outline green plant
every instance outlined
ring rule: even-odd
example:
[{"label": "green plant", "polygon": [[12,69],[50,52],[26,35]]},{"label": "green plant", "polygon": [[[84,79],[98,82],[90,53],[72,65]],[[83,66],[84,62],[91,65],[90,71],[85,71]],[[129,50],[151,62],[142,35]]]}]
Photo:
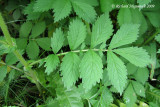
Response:
[{"label": "green plant", "polygon": [[[144,1],[140,0],[121,0],[123,1],[112,0],[34,0],[24,3],[25,8],[18,8],[17,5],[21,4],[21,0],[17,0],[15,5],[9,5],[12,0],[9,0],[7,7],[17,7],[10,10],[13,14],[12,19],[22,19],[19,24],[15,21],[11,22],[13,24],[7,26],[2,16],[6,19],[9,14],[9,10],[3,10],[0,14],[0,26],[4,36],[0,36],[0,76],[0,91],[2,99],[1,105],[5,106],[12,105],[24,106],[71,107],[81,107],[85,106],[102,107],[134,107],[151,106],[155,107],[160,105],[159,75],[158,71],[160,67],[159,62],[159,55],[160,51],[158,43],[160,43],[160,25],[159,21],[160,17],[160,4],[158,0],[148,0]],[[21,84],[20,87],[23,87],[23,83],[30,83],[30,85],[25,85],[30,89],[23,92],[20,88],[18,92],[13,88],[19,86],[18,82],[19,79]],[[40,98],[39,99],[38,94],[34,95],[34,103],[26,100],[28,96],[33,96],[30,93],[35,91],[39,93]],[[134,8],[133,5],[142,5],[145,4],[146,8]],[[17,96],[13,101],[7,99],[13,98],[12,93]],[[0,1],[0,5],[7,3]],[[130,7],[124,9],[124,5]],[[12,26],[17,28],[12,30]],[[20,79],[24,77],[24,81]],[[15,83],[14,86],[10,84]],[[36,88],[32,86],[35,84]]]}]

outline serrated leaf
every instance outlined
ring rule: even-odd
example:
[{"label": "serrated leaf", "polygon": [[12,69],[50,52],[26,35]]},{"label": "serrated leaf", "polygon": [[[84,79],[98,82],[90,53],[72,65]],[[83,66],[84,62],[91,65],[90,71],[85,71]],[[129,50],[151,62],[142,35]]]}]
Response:
[{"label": "serrated leaf", "polygon": [[54,4],[56,0],[37,0],[36,3],[35,3],[33,8],[35,12],[41,12],[48,11],[48,10],[53,8],[53,4]]},{"label": "serrated leaf", "polygon": [[135,91],[137,95],[142,96],[140,97],[145,97],[145,90],[143,85],[138,82],[134,81],[132,81],[132,84]]},{"label": "serrated leaf", "polygon": [[20,32],[20,37],[28,37],[31,31],[32,27],[32,23],[29,21],[26,22],[21,25]]},{"label": "serrated leaf", "polygon": [[107,64],[108,76],[113,86],[116,88],[118,92],[120,92],[121,95],[123,91],[126,83],[127,81],[127,70],[124,64],[121,60],[121,59],[118,58],[113,52],[109,51],[108,50],[107,57]]},{"label": "serrated leaf", "polygon": [[[97,0],[82,0],[80,2],[82,2],[91,5],[91,6],[98,6],[99,4]],[[79,1],[79,0],[76,0],[76,1]],[[74,0],[75,1],[75,0]]]},{"label": "serrated leaf", "polygon": [[[146,32],[146,31],[148,27],[146,20],[141,11],[138,10],[140,9],[128,8],[121,8],[119,12],[117,17],[118,21],[118,22],[120,26],[124,24],[132,24],[130,23],[135,24],[139,24],[140,25],[139,29],[139,33],[140,35]],[[128,17],[125,17],[126,16]]]},{"label": "serrated leaf", "polygon": [[129,75],[133,75],[138,69],[138,67],[130,63],[129,62],[126,66],[128,74]]},{"label": "serrated leaf", "polygon": [[70,0],[57,0],[54,5],[54,11],[53,9],[54,13],[54,18],[55,16],[54,21],[55,22],[56,22],[62,19],[63,19],[69,15],[72,9],[71,5]]},{"label": "serrated leaf", "polygon": [[60,50],[63,45],[63,43],[65,39],[64,40],[64,35],[62,31],[60,30],[62,29],[55,29],[57,30],[53,33],[53,37],[51,39],[51,45],[52,49],[55,54]]},{"label": "serrated leaf", "polygon": [[136,94],[133,89],[132,84],[130,83],[124,93],[123,97],[125,104],[126,102],[127,107],[132,107],[135,103],[137,99]]},{"label": "serrated leaf", "polygon": [[42,38],[40,38],[36,39],[36,41],[41,48],[48,51],[50,50],[51,43],[51,39],[46,37]]},{"label": "serrated leaf", "polygon": [[130,48],[126,48],[116,49],[113,51],[127,59],[131,63],[139,67],[144,67],[148,65],[151,61],[149,56],[147,52],[143,48],[133,47],[128,47]]},{"label": "serrated leaf", "polygon": [[[147,68],[139,68],[135,74],[134,73],[134,78],[138,81],[143,84],[146,84],[144,83],[148,80],[149,74],[149,72]],[[142,77],[143,77],[143,78],[142,79]]]},{"label": "serrated leaf", "polygon": [[67,87],[68,90],[73,84],[75,84],[78,79],[79,75],[79,69],[80,59],[78,55],[72,52],[71,52],[67,54],[66,54],[62,61],[63,61],[61,65],[62,74],[63,78],[62,76],[62,81],[64,82],[64,86]]},{"label": "serrated leaf", "polygon": [[27,54],[30,59],[36,59],[38,57],[39,53],[39,48],[36,42],[31,40],[30,40],[29,44],[27,46],[26,50]]},{"label": "serrated leaf", "polygon": [[82,1],[77,1],[71,0],[74,10],[79,17],[83,19],[87,22],[89,23],[93,23],[96,17],[96,12],[92,6],[88,4],[81,2]]},{"label": "serrated leaf", "polygon": [[111,6],[114,5],[114,0],[100,0],[100,5],[102,13],[103,12],[111,12],[109,11],[113,10],[114,7]]},{"label": "serrated leaf", "polygon": [[100,107],[108,107],[113,101],[112,93],[105,87],[104,88],[101,95],[100,100]]},{"label": "serrated leaf", "polygon": [[68,35],[68,39],[69,45],[71,50],[74,50],[79,47],[82,42],[84,42],[84,41],[86,37],[86,27],[83,22],[79,19],[76,19],[74,20],[70,23]]},{"label": "serrated leaf", "polygon": [[103,78],[102,77],[103,69],[102,71],[103,66],[101,58],[93,51],[91,50],[89,50],[84,56],[80,64],[80,77],[82,78],[82,82],[83,86],[85,89],[87,91],[92,88],[92,86],[96,85],[96,82],[100,83],[99,82],[101,81],[99,80]]},{"label": "serrated leaf", "polygon": [[18,49],[23,49],[21,50],[26,49],[27,44],[27,40],[29,39],[25,38],[17,38],[16,40],[16,44]]},{"label": "serrated leaf", "polygon": [[2,82],[3,81],[7,74],[7,66],[0,66],[0,77],[1,75],[0,82]]},{"label": "serrated leaf", "polygon": [[59,88],[56,88],[57,99],[59,103],[60,107],[83,107],[83,103],[81,99],[80,94],[77,90],[76,88],[72,88],[68,90],[66,90],[66,89],[62,87],[57,87]]},{"label": "serrated leaf", "polygon": [[34,25],[32,30],[31,37],[32,38],[34,38],[38,36],[44,32],[46,28],[46,25],[44,21],[40,22],[39,22]]},{"label": "serrated leaf", "polygon": [[8,53],[10,54],[7,54],[5,61],[7,65],[11,65],[15,64],[18,60],[16,56],[12,53]]},{"label": "serrated leaf", "polygon": [[29,6],[26,6],[24,10],[24,14],[27,15],[27,20],[35,20],[39,18],[41,14],[40,12],[34,12],[33,8],[35,3],[36,2],[31,2],[31,3],[27,5]]},{"label": "serrated leaf", "polygon": [[46,67],[45,73],[47,73],[47,75],[48,75],[55,70],[57,66],[58,66],[60,62],[58,56],[56,55],[49,55],[45,61],[46,62],[44,66],[45,67]]},{"label": "serrated leaf", "polygon": [[111,49],[119,47],[125,45],[129,44],[137,40],[138,36],[139,26],[138,24],[126,24],[122,25],[115,35],[113,37],[110,44],[109,48]]},{"label": "serrated leaf", "polygon": [[112,35],[113,29],[112,30],[113,26],[112,23],[109,17],[109,14],[107,13],[102,15],[97,19],[97,22],[96,20],[95,25],[93,25],[91,40],[91,47],[93,48],[98,45],[107,41],[110,37]]}]

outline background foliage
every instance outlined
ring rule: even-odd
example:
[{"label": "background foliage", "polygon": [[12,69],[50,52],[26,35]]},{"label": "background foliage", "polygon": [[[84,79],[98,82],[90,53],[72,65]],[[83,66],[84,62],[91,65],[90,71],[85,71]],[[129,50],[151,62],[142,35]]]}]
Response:
[{"label": "background foliage", "polygon": [[[119,107],[159,107],[160,103],[160,71],[160,66],[159,62],[160,54],[160,4],[159,0],[28,0],[0,0],[0,28],[1,26],[0,36],[0,106],[15,106],[30,107],[34,106],[39,107]],[[146,6],[142,7],[136,8],[136,6]]]}]

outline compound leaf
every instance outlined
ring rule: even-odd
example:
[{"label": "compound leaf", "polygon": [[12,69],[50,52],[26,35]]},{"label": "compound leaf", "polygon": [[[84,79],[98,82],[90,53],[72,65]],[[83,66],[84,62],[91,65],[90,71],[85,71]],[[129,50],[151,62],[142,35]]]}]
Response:
[{"label": "compound leaf", "polygon": [[83,22],[79,19],[74,19],[76,20],[72,20],[74,21],[70,23],[68,35],[68,40],[71,51],[72,50],[76,49],[85,39],[86,37],[86,27]]},{"label": "compound leaf", "polygon": [[64,40],[65,40],[64,37],[64,35],[62,31],[60,30],[62,29],[55,29],[57,30],[53,33],[53,37],[51,39],[51,45],[52,49],[55,54],[62,48]]},{"label": "compound leaf", "polygon": [[107,67],[108,75],[109,79],[114,87],[116,88],[118,92],[120,92],[121,95],[123,91],[126,83],[127,81],[127,71],[126,67],[122,61],[120,61],[122,60],[118,58],[113,52],[109,51],[108,50],[107,57],[107,64],[108,62]]},{"label": "compound leaf", "polygon": [[45,61],[46,62],[44,66],[45,67],[46,67],[45,73],[49,74],[48,75],[55,70],[57,66],[58,66],[60,62],[58,56],[56,55],[49,55]]},{"label": "compound leaf", "polygon": [[102,43],[107,41],[110,37],[112,35],[113,29],[112,30],[113,26],[112,23],[109,17],[109,14],[107,13],[102,15],[97,19],[97,22],[96,20],[95,25],[93,27],[91,39],[91,47],[93,48],[98,45]]},{"label": "compound leaf", "polygon": [[66,54],[62,61],[63,61],[61,65],[62,75],[63,76],[62,79],[64,83],[64,86],[67,87],[68,90],[73,84],[76,84],[74,83],[78,80],[79,74],[79,69],[80,59],[78,55],[72,52],[71,52],[67,54]]},{"label": "compound leaf", "polygon": [[101,58],[93,51],[91,50],[89,50],[84,56],[80,64],[80,77],[82,78],[82,82],[83,86],[85,89],[87,91],[92,88],[92,86],[96,85],[96,82],[100,83],[99,82],[101,81],[99,80],[103,78],[102,77],[103,69],[102,71],[103,66]]},{"label": "compound leaf", "polygon": [[129,63],[131,63],[139,67],[143,67],[147,66],[150,62],[151,61],[149,56],[147,52],[143,48],[133,47],[128,47],[130,48],[126,48],[116,49],[113,51],[120,55],[124,57],[125,58],[131,62]]},{"label": "compound leaf", "polygon": [[139,25],[137,24],[123,24],[117,32],[113,37],[110,44],[109,48],[111,49],[119,47],[125,45],[132,43],[132,42],[136,41],[136,40],[138,37]]},{"label": "compound leaf", "polygon": [[30,40],[29,44],[27,46],[26,50],[27,54],[30,59],[36,59],[38,57],[39,53],[39,48],[36,42],[31,40]]},{"label": "compound leaf", "polygon": [[94,21],[96,17],[96,12],[92,6],[88,4],[84,3],[80,1],[71,0],[72,2],[72,3],[74,10],[79,17],[83,19],[87,22],[90,23],[94,22]]}]

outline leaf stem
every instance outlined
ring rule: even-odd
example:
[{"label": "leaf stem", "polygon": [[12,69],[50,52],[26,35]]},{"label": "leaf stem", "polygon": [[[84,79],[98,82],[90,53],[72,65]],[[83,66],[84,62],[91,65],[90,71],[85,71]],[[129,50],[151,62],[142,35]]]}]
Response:
[{"label": "leaf stem", "polygon": [[142,45],[146,45],[147,44],[154,39],[155,36],[160,33],[160,29],[157,29],[155,33],[146,40]]},{"label": "leaf stem", "polygon": [[[85,50],[80,50],[70,51],[62,53],[57,54],[57,56],[61,56],[65,55],[70,52],[78,53],[82,52],[86,52],[90,50],[97,51],[107,52],[109,50],[105,49],[107,50],[103,49],[83,49]],[[47,58],[48,57],[41,59],[40,59],[29,64],[31,66],[32,66],[38,63]]]},{"label": "leaf stem", "polygon": [[9,66],[11,68],[21,72],[25,72],[23,70],[11,65],[7,65],[6,63],[0,62],[0,64]]}]

